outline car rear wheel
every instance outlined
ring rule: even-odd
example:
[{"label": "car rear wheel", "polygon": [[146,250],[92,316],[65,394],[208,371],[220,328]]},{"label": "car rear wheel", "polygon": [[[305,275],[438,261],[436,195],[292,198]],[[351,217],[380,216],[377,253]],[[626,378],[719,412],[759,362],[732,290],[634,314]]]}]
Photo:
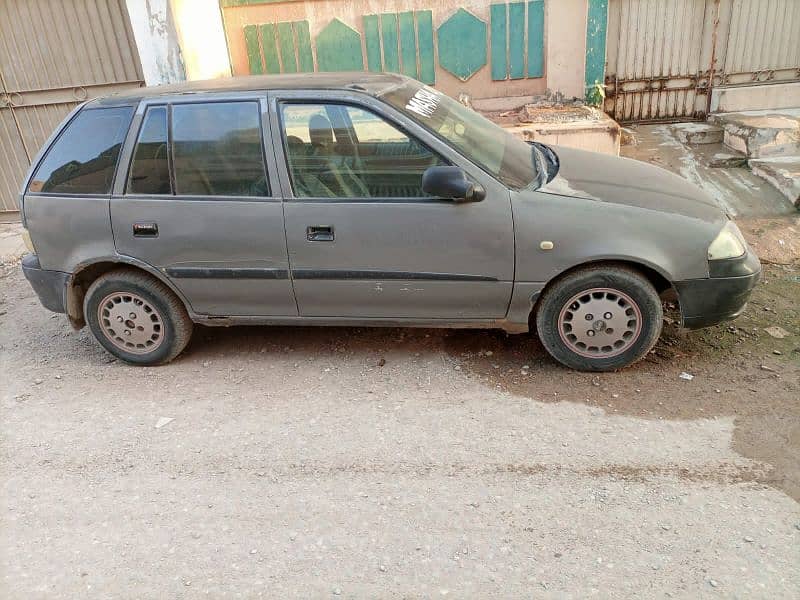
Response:
[{"label": "car rear wheel", "polygon": [[146,274],[132,269],[121,269],[102,275],[88,289],[84,302],[84,315],[91,331],[100,344],[113,355],[128,363],[140,365],[155,365],[171,361],[184,349],[190,340],[193,324],[183,304],[166,285]]},{"label": "car rear wheel", "polygon": [[635,270],[620,266],[596,266],[579,270],[562,277],[546,289],[537,305],[536,324],[539,336],[544,346],[553,357],[566,366],[584,371],[610,371],[623,368],[643,358],[653,347],[661,333],[663,310],[658,294],[652,284]]}]

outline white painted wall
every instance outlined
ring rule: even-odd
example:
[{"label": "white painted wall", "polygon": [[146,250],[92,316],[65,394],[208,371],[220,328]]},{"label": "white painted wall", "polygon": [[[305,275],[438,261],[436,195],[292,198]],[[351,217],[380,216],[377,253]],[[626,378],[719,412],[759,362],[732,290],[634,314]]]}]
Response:
[{"label": "white painted wall", "polygon": [[187,79],[192,80],[212,79],[231,75],[230,60],[223,25],[219,0],[170,0],[171,11],[174,16]]},{"label": "white painted wall", "polygon": [[[183,80],[209,79],[231,75],[230,54],[224,30],[219,0],[126,0],[147,84],[154,85]],[[547,13],[545,21],[546,87],[570,97],[583,97],[586,30],[587,0],[548,0],[545,4]],[[288,3],[289,8],[301,11],[294,17],[302,19],[305,15],[304,10],[330,10],[334,16],[350,6],[349,2],[340,5],[332,1],[318,5],[300,2]],[[543,93],[542,83],[536,84],[534,79],[509,82],[525,90],[505,90],[500,96],[520,95],[520,91],[529,93]],[[265,6],[259,5],[240,9],[265,10]],[[270,12],[274,12],[278,5],[268,5]],[[489,0],[481,0],[488,10]],[[488,67],[481,72],[488,78]],[[501,83],[492,83],[494,88]]]},{"label": "white painted wall", "polygon": [[559,92],[568,97],[584,98],[585,57],[586,53],[586,31],[588,0],[547,0],[545,4],[545,43],[547,87],[554,92]]},{"label": "white painted wall", "polygon": [[792,108],[800,107],[800,83],[777,83],[761,85],[724,88],[722,87],[712,89],[711,112],[733,112],[753,110]]},{"label": "white painted wall", "polygon": [[183,81],[186,77],[176,30],[168,0],[126,0],[127,7],[144,74],[146,84],[150,86]]}]

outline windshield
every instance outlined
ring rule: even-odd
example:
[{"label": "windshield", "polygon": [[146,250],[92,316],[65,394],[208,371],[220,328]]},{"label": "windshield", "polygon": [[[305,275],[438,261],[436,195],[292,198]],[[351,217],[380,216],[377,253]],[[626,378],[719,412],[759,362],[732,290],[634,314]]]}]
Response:
[{"label": "windshield", "polygon": [[444,94],[417,82],[408,82],[380,94],[382,99],[446,141],[467,158],[481,167],[510,188],[519,189],[527,187],[539,180],[531,146],[480,115]]}]

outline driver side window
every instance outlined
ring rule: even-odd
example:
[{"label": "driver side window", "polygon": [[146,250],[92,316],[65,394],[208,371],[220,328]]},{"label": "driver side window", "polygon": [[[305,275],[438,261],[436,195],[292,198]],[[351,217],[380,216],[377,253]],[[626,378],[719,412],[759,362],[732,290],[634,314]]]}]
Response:
[{"label": "driver side window", "polygon": [[425,146],[376,114],[360,107],[338,104],[292,104],[281,105],[282,131],[290,175],[295,196],[309,198],[422,198],[427,196],[421,189],[422,174],[430,167],[448,163]]}]

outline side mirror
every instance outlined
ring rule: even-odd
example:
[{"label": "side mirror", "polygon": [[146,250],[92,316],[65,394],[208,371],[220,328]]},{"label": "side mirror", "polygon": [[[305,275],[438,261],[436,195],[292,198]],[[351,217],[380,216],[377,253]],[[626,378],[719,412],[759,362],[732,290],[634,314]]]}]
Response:
[{"label": "side mirror", "polygon": [[456,202],[478,202],[485,198],[486,192],[481,185],[470,182],[462,169],[452,166],[437,166],[428,168],[424,173],[422,179],[422,188],[424,192],[436,197],[450,199]]}]

